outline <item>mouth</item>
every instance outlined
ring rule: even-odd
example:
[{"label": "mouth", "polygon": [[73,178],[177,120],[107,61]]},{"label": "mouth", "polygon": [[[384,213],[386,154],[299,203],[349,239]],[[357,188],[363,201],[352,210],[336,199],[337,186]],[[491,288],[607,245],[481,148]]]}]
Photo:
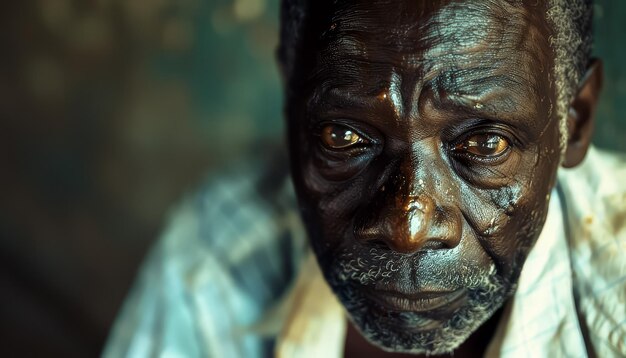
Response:
[{"label": "mouth", "polygon": [[423,313],[442,310],[452,310],[456,309],[467,295],[467,290],[463,288],[452,291],[431,291],[406,294],[397,291],[369,290],[364,293],[368,298],[387,310],[398,312],[406,312]]}]

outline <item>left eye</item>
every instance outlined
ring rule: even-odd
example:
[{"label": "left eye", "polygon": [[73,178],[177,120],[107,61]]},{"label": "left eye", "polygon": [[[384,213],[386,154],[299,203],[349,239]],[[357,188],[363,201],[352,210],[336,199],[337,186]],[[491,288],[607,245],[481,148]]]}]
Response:
[{"label": "left eye", "polygon": [[460,152],[461,151],[480,157],[496,157],[500,155],[510,148],[510,145],[508,141],[500,135],[486,133],[488,134],[480,134],[474,135],[457,144],[454,148],[454,151]]},{"label": "left eye", "polygon": [[329,149],[347,149],[360,143],[364,142],[363,138],[350,128],[336,124],[329,124],[323,128],[320,135],[322,144]]}]

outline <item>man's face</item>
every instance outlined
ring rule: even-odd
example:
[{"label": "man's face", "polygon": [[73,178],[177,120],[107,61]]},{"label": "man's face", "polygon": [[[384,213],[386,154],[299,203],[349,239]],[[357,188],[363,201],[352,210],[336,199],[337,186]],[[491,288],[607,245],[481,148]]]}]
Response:
[{"label": "man's face", "polygon": [[506,1],[368,1],[335,4],[310,49],[314,64],[301,70],[301,91],[289,102],[290,141],[294,179],[308,233],[324,275],[365,337],[384,348],[397,351],[440,353],[454,349],[496,311],[512,293],[524,262],[543,226],[559,160],[559,138],[552,70],[554,59],[548,41],[551,32],[543,5],[513,5]]}]

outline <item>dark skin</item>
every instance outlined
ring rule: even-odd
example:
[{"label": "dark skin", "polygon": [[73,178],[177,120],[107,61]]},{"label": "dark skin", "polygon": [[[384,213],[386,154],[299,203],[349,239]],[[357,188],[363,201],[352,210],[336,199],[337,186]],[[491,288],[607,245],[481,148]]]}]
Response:
[{"label": "dark skin", "polygon": [[[547,39],[553,32],[545,18],[545,6],[535,1],[516,5],[503,1],[356,1],[327,6],[327,12],[306,35],[317,40],[306,47],[312,61],[295,68],[298,87],[288,99],[289,134],[294,182],[309,236],[325,277],[347,310],[354,325],[368,341],[384,350],[417,354],[439,354],[454,351],[481,355],[498,320],[497,311],[512,295],[524,261],[542,229],[561,156],[553,67],[554,55]],[[602,64],[594,62],[570,106],[568,144],[562,164],[571,168],[581,162],[589,145],[594,112],[602,78]],[[349,334],[347,353],[352,343],[363,344]]]}]

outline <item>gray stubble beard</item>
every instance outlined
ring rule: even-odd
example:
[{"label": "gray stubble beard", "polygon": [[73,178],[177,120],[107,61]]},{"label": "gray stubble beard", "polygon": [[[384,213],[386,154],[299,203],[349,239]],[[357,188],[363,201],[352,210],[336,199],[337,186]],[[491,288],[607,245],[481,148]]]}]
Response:
[{"label": "gray stubble beard", "polygon": [[[514,292],[515,285],[506,283],[497,273],[496,266],[492,263],[488,269],[480,269],[467,264],[460,264],[455,272],[448,272],[436,267],[423,267],[433,282],[442,280],[449,285],[466,288],[468,293],[466,303],[456,310],[450,318],[445,321],[441,321],[428,317],[428,313],[404,312],[389,312],[385,317],[380,314],[382,307],[378,307],[378,314],[374,312],[376,304],[358,292],[357,287],[371,285],[377,282],[388,283],[392,280],[406,281],[406,278],[398,278],[397,273],[403,266],[415,264],[410,257],[394,255],[371,248],[367,259],[355,258],[353,249],[341,252],[334,261],[331,270],[325,271],[327,280],[344,306],[355,325],[367,340],[387,351],[402,352],[418,354],[440,354],[449,353],[460,346],[474,332],[495,313]],[[419,327],[436,324],[436,329],[419,330]],[[402,327],[416,327],[414,331]],[[460,276],[459,272],[471,273]],[[398,322],[403,324],[398,328]]]}]

